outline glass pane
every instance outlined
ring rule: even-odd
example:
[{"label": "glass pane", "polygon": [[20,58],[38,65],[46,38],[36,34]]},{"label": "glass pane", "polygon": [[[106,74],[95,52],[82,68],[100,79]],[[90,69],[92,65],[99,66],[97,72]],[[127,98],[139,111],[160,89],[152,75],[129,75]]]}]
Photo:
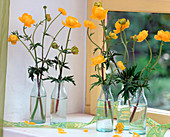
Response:
[{"label": "glass pane", "polygon": [[[157,59],[159,52],[160,41],[155,40],[154,37],[158,30],[166,30],[170,31],[170,14],[156,13],[131,12],[119,12],[109,11],[108,14],[107,21],[108,29],[108,33],[111,31],[115,30],[115,24],[118,19],[123,18],[129,19],[130,23],[130,27],[129,28],[125,30],[127,35],[127,39],[130,40],[130,36],[133,36],[134,34],[138,35],[141,30],[148,30],[149,34],[149,37],[147,38],[150,43],[153,53],[153,58],[154,62]],[[150,87],[151,91],[144,90],[148,101],[149,107],[161,109],[170,110],[170,43],[165,43],[160,61],[159,62],[156,66],[154,71],[152,71],[150,79]],[[139,69],[143,68],[148,62],[150,57],[149,55],[149,51],[148,47],[145,42],[139,42],[141,43],[136,42],[135,48],[136,60]],[[118,40],[112,40],[111,45],[112,50],[116,50],[118,52],[124,53],[124,49],[120,41]],[[128,49],[131,50],[132,48],[132,42],[128,42]],[[117,61],[122,60],[123,62],[123,57],[121,56],[116,58]],[[132,63],[132,52],[130,52],[130,59]]]}]

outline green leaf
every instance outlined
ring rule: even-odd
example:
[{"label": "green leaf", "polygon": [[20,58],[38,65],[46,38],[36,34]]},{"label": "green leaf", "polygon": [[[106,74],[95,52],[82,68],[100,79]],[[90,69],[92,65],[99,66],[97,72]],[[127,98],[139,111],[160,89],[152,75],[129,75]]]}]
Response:
[{"label": "green leaf", "polygon": [[96,33],[94,32],[92,33],[90,33],[90,37],[94,34]]}]

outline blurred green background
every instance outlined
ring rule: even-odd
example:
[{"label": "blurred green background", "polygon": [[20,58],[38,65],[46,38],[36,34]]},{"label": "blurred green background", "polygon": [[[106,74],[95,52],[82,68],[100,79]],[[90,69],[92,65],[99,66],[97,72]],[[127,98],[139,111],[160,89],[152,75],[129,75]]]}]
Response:
[{"label": "blurred green background", "polygon": [[[125,29],[126,35],[129,42],[128,45],[128,49],[130,52],[130,59],[132,63],[132,43],[129,36],[138,35],[140,31],[144,30],[148,30],[149,35],[147,39],[150,43],[152,49],[153,55],[153,62],[151,63],[154,63],[158,56],[159,52],[160,41],[158,41],[154,39],[154,35],[156,35],[158,30],[164,30],[170,31],[170,14],[160,13],[153,13],[133,12],[117,12],[109,11],[108,14],[107,19],[108,33],[111,31],[115,30],[115,24],[118,19],[123,18],[129,19],[130,23],[130,27],[127,29]],[[162,55],[160,60],[158,64],[156,66],[154,71],[152,71],[150,79],[150,87],[151,91],[145,90],[145,94],[147,98],[149,107],[167,110],[170,110],[170,43],[166,42],[163,47]],[[149,54],[149,50],[147,45],[146,42],[139,42],[141,43],[136,42],[135,47],[136,64],[138,65],[138,69],[141,70],[148,62],[150,57]],[[117,40],[112,40],[111,45],[111,49],[117,52],[125,54],[124,53],[124,49],[119,39]],[[116,86],[118,87],[113,86],[112,88],[115,99],[116,101],[117,99],[117,93],[119,92],[121,85]],[[119,56],[121,57],[116,57],[116,61],[121,60],[123,61],[123,56]]]}]

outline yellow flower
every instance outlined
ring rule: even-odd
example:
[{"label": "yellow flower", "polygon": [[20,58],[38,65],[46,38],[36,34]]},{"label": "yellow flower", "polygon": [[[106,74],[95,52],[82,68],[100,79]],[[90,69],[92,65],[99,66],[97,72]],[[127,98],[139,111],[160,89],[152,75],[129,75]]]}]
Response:
[{"label": "yellow flower", "polygon": [[126,68],[122,62],[123,61],[119,61],[118,60],[117,65],[121,70],[124,70]]},{"label": "yellow flower", "polygon": [[23,24],[24,22],[24,26],[26,26],[30,28],[32,23],[33,25],[35,22],[35,20],[33,20],[31,15],[29,15],[26,13],[24,13],[21,18],[20,16],[19,19]]},{"label": "yellow flower", "polygon": [[61,128],[57,128],[59,134],[66,134],[68,132],[66,132],[62,129]]},{"label": "yellow flower", "polygon": [[120,121],[116,126],[116,127],[117,132],[115,133],[121,134],[124,128],[124,126]]},{"label": "yellow flower", "polygon": [[109,32],[109,36],[114,39],[117,39],[118,37],[115,33]]},{"label": "yellow flower", "polygon": [[91,18],[101,20],[105,19],[107,14],[108,10],[104,10],[103,7],[94,6],[92,9],[92,16],[89,17]]},{"label": "yellow flower", "polygon": [[140,137],[140,135],[138,133],[134,132],[133,133],[133,137]]},{"label": "yellow flower", "polygon": [[92,29],[96,29],[96,25],[91,21],[85,20],[84,22],[84,26],[87,28]]},{"label": "yellow flower", "polygon": [[8,39],[8,42],[12,42],[10,43],[15,45],[17,42],[18,41],[19,41],[17,36],[15,35],[10,35]]},{"label": "yellow flower", "polygon": [[79,49],[75,46],[74,45],[71,49],[71,52],[75,55],[77,55],[79,51]]},{"label": "yellow flower", "polygon": [[[119,33],[127,28],[129,28],[130,22],[128,19],[125,23],[122,23],[125,25],[123,25],[120,24],[120,20],[124,20],[124,18],[119,20],[115,23],[115,27],[117,29],[112,31],[114,31],[114,33],[118,34]],[[121,31],[121,27],[122,25],[122,30]]]},{"label": "yellow flower", "polygon": [[81,27],[81,25],[78,21],[78,19],[74,17],[69,16],[66,18],[66,22],[65,24],[63,20],[62,23],[62,24],[67,27],[72,28],[77,28]]},{"label": "yellow flower", "polygon": [[66,13],[65,9],[61,8],[58,8],[58,11],[62,13],[63,16],[64,14],[64,16],[68,14]]},{"label": "yellow flower", "polygon": [[113,135],[113,137],[122,137],[119,135]]},{"label": "yellow flower", "polygon": [[48,22],[51,21],[51,17],[50,14],[46,14],[46,17]]},{"label": "yellow flower", "polygon": [[88,132],[88,130],[86,129],[84,129],[83,132]]},{"label": "yellow flower", "polygon": [[94,58],[91,58],[91,60],[93,64],[90,66],[95,66],[102,63],[106,61],[107,60],[103,57],[105,56],[100,55]]},{"label": "yellow flower", "polygon": [[136,42],[141,42],[146,39],[148,35],[148,31],[144,30],[140,32],[137,36],[138,41]]},{"label": "yellow flower", "polygon": [[158,34],[153,37],[157,40],[158,40],[166,42],[170,42],[170,33],[167,31],[164,32],[163,30],[160,30],[156,33]]},{"label": "yellow flower", "polygon": [[35,124],[36,123],[32,122],[25,121],[26,124],[35,125]]}]

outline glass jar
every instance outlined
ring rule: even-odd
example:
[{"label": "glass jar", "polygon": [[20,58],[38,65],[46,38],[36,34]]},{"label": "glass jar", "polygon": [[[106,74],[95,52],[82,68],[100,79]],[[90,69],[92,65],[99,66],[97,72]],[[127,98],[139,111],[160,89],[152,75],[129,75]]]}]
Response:
[{"label": "glass jar", "polygon": [[46,91],[43,85],[43,81],[41,80],[35,79],[34,81],[34,85],[31,92],[30,97],[30,121],[35,123],[38,124],[45,123],[46,117]]},{"label": "glass jar", "polygon": [[122,95],[124,94],[120,93],[122,94],[119,94],[118,99],[117,114],[117,123],[121,122],[124,126],[124,130],[129,130],[129,125],[130,111],[130,104],[132,96],[130,95],[129,99],[125,102],[124,96],[123,98]]},{"label": "glass jar", "polygon": [[100,132],[112,132],[113,130],[114,120],[113,122],[114,116],[114,99],[111,93],[111,86],[109,85],[102,85],[102,87],[100,95],[97,101],[97,112],[96,116],[97,114],[96,125],[96,130]]},{"label": "glass jar", "polygon": [[50,117],[50,123],[51,125],[54,124],[62,122],[66,122],[67,108],[67,100],[68,100],[66,91],[65,89],[63,81],[62,83],[55,82],[55,86],[52,92],[51,99]]},{"label": "glass jar", "polygon": [[148,106],[146,98],[144,94],[144,89],[140,89],[140,87],[136,92],[136,94],[134,98],[133,96],[130,106],[130,112],[129,127],[129,131],[132,135],[133,133],[134,132],[135,132],[141,135],[147,134],[146,133],[146,120],[147,106]]}]

